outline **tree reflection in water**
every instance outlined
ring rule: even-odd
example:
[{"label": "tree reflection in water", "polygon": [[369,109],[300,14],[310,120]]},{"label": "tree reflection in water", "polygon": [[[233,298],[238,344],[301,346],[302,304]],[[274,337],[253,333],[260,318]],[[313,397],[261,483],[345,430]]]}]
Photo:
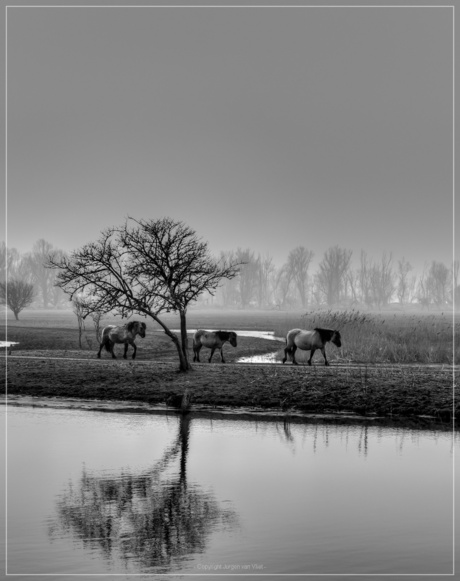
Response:
[{"label": "tree reflection in water", "polygon": [[[144,569],[156,568],[164,572],[195,554],[203,552],[212,533],[217,530],[229,530],[238,526],[238,518],[233,510],[222,507],[211,492],[204,491],[198,484],[187,484],[186,471],[191,419],[183,414],[180,421],[178,437],[152,469],[141,474],[122,473],[118,476],[105,477],[89,475],[84,470],[77,488],[70,484],[57,503],[58,519],[50,528],[50,536],[59,536],[60,530],[75,535],[87,546],[100,548],[107,560],[119,555],[124,562],[135,561]],[[168,475],[164,474],[171,464],[179,457],[179,471]]]}]

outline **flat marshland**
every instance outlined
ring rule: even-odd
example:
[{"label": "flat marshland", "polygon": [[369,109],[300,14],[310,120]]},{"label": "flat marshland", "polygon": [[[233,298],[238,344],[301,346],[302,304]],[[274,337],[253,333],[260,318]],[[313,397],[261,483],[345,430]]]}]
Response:
[{"label": "flat marshland", "polygon": [[[200,362],[188,373],[177,373],[178,361],[174,345],[157,324],[146,319],[147,333],[145,339],[136,338],[138,349],[136,359],[122,360],[123,346],[116,346],[117,361],[104,351],[99,361],[96,357],[98,342],[92,321],[86,320],[80,348],[76,316],[71,311],[22,311],[19,322],[9,317],[1,339],[18,342],[8,357],[2,358],[2,366],[7,368],[6,383],[9,397],[18,395],[140,402],[151,405],[175,406],[186,389],[191,395],[192,409],[262,410],[286,414],[332,414],[339,418],[346,414],[357,414],[374,420],[381,418],[406,424],[442,421],[449,426],[453,416],[460,417],[460,404],[454,396],[454,366],[459,360],[456,321],[451,312],[384,311],[376,313],[355,311],[318,311],[310,313],[273,311],[235,311],[194,309],[188,315],[188,330],[197,329],[272,332],[275,339],[239,336],[236,350],[227,343],[224,347],[226,364],[221,363],[218,351],[209,365],[209,350],[202,349]],[[295,327],[306,328],[320,327],[338,329],[342,336],[342,349],[329,343],[326,348],[330,366],[325,368],[321,353],[316,351],[311,367],[305,364],[310,352],[296,352],[300,366],[280,365],[286,332]],[[238,359],[271,354],[272,363],[239,363]],[[178,329],[178,319],[171,314],[163,318],[171,329]],[[106,317],[102,325],[120,323],[120,319]]]}]

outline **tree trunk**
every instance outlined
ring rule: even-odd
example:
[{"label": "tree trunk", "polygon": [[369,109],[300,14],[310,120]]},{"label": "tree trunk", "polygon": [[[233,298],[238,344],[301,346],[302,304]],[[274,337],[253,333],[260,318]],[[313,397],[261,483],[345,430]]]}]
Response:
[{"label": "tree trunk", "polygon": [[170,337],[176,347],[179,358],[179,371],[186,372],[192,368],[192,367],[189,361],[187,344],[186,325],[186,311],[180,313],[181,339],[166,326],[156,314],[150,312],[149,314],[163,329],[166,335]]},{"label": "tree trunk", "polygon": [[188,346],[187,330],[186,323],[186,310],[180,312],[180,322],[181,342],[182,350],[186,360],[187,364],[187,369],[190,369]]},{"label": "tree trunk", "polygon": [[184,372],[188,371],[192,368],[188,359],[187,352],[183,350],[183,347],[177,336],[172,338],[178,352],[179,360],[179,371]]}]

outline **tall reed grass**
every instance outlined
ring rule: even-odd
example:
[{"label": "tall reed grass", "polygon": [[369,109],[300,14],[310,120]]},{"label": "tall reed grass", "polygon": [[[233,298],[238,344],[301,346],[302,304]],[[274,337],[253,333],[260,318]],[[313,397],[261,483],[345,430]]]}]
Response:
[{"label": "tall reed grass", "polygon": [[[283,323],[278,324],[274,330],[276,336],[285,336],[291,328],[311,329],[318,327],[340,330],[342,338],[342,348],[328,347],[328,358],[332,360],[359,363],[412,363],[435,364],[452,364],[454,357],[454,333],[452,315],[444,313],[408,315],[403,313],[388,314],[363,313],[356,310],[339,311],[324,310],[307,313],[299,318],[289,318]],[[458,348],[460,341],[460,335],[456,333],[456,350],[455,363],[460,362],[460,355]],[[302,359],[302,355],[297,350],[296,358]]]}]

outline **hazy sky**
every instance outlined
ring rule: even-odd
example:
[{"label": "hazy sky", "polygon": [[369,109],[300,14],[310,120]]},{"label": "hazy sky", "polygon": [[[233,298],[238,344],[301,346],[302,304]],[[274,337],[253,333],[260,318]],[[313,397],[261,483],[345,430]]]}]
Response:
[{"label": "hazy sky", "polygon": [[386,251],[420,265],[435,258],[449,264],[452,256],[452,86],[452,8],[353,8],[311,7],[255,8],[89,7],[11,8],[7,12],[8,245],[27,252],[40,237],[68,251],[96,238],[104,227],[122,223],[127,215],[139,218],[173,217],[185,221],[217,251],[248,247],[282,264],[292,248],[302,245],[314,251],[317,261],[332,244],[352,249],[357,257],[361,248],[377,259]]}]

